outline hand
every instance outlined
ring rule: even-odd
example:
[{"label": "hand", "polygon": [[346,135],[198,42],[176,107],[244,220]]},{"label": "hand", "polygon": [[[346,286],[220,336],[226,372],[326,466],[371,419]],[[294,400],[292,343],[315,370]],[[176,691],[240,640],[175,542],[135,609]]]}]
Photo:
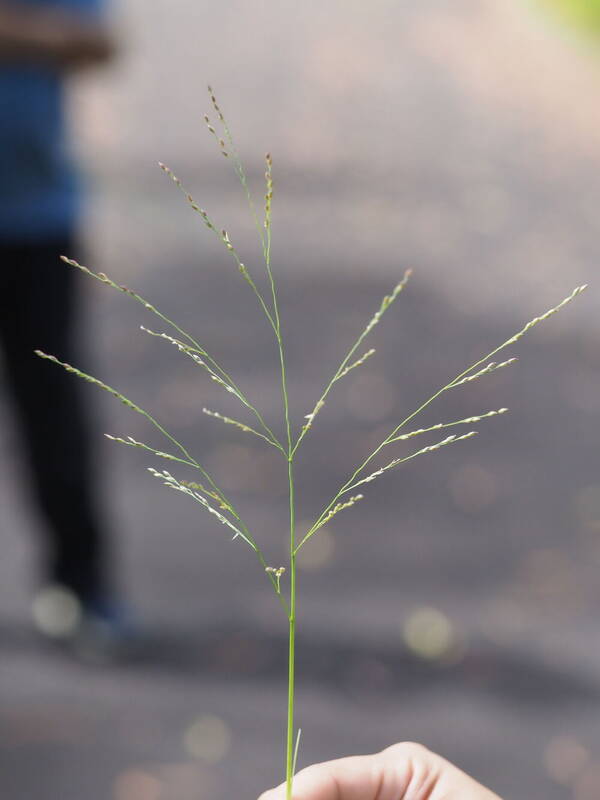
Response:
[{"label": "hand", "polygon": [[[293,786],[293,800],[501,800],[498,796],[478,783],[449,762],[420,745],[408,742],[394,745],[377,754],[345,758],[311,766],[301,771],[295,776]],[[262,794],[259,800],[286,800],[286,785],[282,785]]]}]

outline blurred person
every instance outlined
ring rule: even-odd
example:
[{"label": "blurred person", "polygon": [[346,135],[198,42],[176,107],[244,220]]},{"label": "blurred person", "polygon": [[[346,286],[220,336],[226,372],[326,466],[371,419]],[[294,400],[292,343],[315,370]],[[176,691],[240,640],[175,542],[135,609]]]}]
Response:
[{"label": "blurred person", "polygon": [[[498,796],[478,783],[449,762],[420,745],[408,741],[391,746],[377,754],[349,757],[314,765],[302,770],[294,777],[293,790],[293,800],[501,800]],[[286,784],[262,794],[259,800],[286,800]]]},{"label": "blurred person", "polygon": [[107,538],[96,506],[95,477],[89,440],[89,424],[76,381],[59,368],[38,358],[32,351],[38,347],[68,362],[79,363],[77,334],[74,325],[79,296],[79,274],[59,261],[60,254],[76,255],[81,195],[78,178],[69,150],[63,98],[65,78],[74,71],[109,60],[114,50],[112,37],[102,15],[104,0],[0,0],[0,348],[7,386],[13,398],[31,474],[33,491],[47,531],[43,580],[46,587],[34,601],[34,618],[44,633],[69,638],[98,623],[107,631],[117,629],[117,617],[108,572]]}]

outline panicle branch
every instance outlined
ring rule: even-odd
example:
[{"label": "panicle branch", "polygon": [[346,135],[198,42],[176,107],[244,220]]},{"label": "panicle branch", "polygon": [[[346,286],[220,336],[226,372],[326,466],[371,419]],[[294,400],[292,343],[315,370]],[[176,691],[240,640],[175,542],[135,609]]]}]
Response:
[{"label": "panicle branch", "polygon": [[76,261],[61,255],[61,259],[67,264],[78,269],[102,283],[130,296],[139,303],[147,310],[154,314],[180,334],[185,339],[189,342],[195,352],[205,358],[214,370],[221,374],[222,377],[230,383],[235,386],[231,377],[208,353],[195,339],[172,320],[166,316],[144,298],[128,287],[117,283],[103,272],[96,273],[87,267],[80,264]]},{"label": "panicle branch", "polygon": [[[275,447],[282,448],[271,429],[267,426],[261,414],[226,373],[218,374],[211,365],[212,361],[204,360],[207,354],[178,340],[163,332],[157,333],[141,325],[140,329],[152,336],[164,339],[176,347],[209,373],[210,377],[236,398],[255,415],[266,433],[266,437],[256,431],[255,433],[268,441]],[[221,376],[225,374],[226,379]]]},{"label": "panicle branch", "polygon": [[378,323],[385,312],[392,304],[400,293],[405,287],[412,273],[410,269],[405,271],[403,278],[394,288],[390,295],[384,297],[379,308],[348,352],[344,358],[320,397],[317,401],[311,413],[305,416],[308,421],[302,428],[292,452],[295,454],[301,442],[313,423],[316,416],[322,408],[329,393],[335,383],[353,369],[364,363],[369,357],[375,353],[374,349],[369,350],[353,364],[349,364],[350,360],[365,338]]},{"label": "panicle branch", "polygon": [[149,466],[148,471],[154,476],[162,479],[164,484],[170,488],[174,489],[190,496],[203,506],[207,511],[213,515],[224,525],[234,531],[233,539],[240,538],[250,545],[253,550],[257,551],[257,546],[253,539],[247,532],[243,532],[232,522],[211,505],[206,498],[200,492],[193,489],[179,481],[173,476],[165,470],[159,471]]},{"label": "panicle branch", "polygon": [[143,416],[170,441],[175,445],[189,463],[198,469],[221,499],[233,509],[225,495],[216,484],[210,475],[204,468],[173,435],[168,432],[153,416],[112,387],[98,379],[60,360],[53,355],[49,355],[40,350],[33,351],[40,357],[50,361],[62,367],[67,371],[88,382],[97,386],[113,396],[127,407]]},{"label": "panicle branch", "polygon": [[350,497],[347,501],[337,503],[327,514],[310,528],[296,548],[295,553],[304,545],[306,541],[310,538],[321,528],[325,525],[335,516],[342,511],[352,507],[358,502],[364,498],[363,494],[359,494]]},{"label": "panicle branch", "polygon": [[218,228],[209,217],[206,211],[199,206],[174,173],[163,163],[159,161],[159,166],[171,179],[182,192],[191,208],[200,215],[206,227],[213,232],[231,254],[238,267],[239,272],[254,292],[270,325],[275,329],[275,324],[272,313],[266,304],[261,292],[256,285],[246,266],[242,262],[237,251],[233,245],[226,230]]}]

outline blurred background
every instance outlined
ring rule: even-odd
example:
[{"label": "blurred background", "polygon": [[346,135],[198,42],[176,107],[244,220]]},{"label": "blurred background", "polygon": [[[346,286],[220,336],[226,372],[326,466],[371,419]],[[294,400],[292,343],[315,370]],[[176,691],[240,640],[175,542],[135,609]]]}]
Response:
[{"label": "blurred background", "polygon": [[[600,458],[600,321],[596,277],[600,196],[600,52],[595,35],[600,25],[600,4],[578,0],[424,0],[420,2],[226,2],[113,0],[111,11],[120,51],[111,65],[71,81],[72,138],[89,185],[83,232],[90,266],[137,290],[209,346],[280,432],[280,405],[273,342],[244,281],[155,162],[165,161],[234,240],[247,265],[259,265],[259,250],[236,178],[204,126],[207,81],[214,86],[260,198],[265,151],[274,155],[273,251],[289,358],[293,415],[298,426],[351,342],[407,266],[415,270],[409,287],[372,337],[378,354],[334,391],[302,453],[298,477],[301,526],[314,517],[351,468],[419,401],[583,282],[592,283],[587,294],[517,345],[518,364],[439,399],[415,427],[508,406],[512,413],[480,423],[478,438],[408,464],[374,484],[354,512],[339,517],[303,550],[299,589],[298,723],[303,729],[299,766],[411,738],[441,752],[506,798],[596,800],[600,794]],[[26,490],[20,447],[7,399],[0,394],[0,790],[10,800],[220,800],[253,796],[282,779],[285,717],[286,622],[250,550],[215,526],[192,502],[162,489],[144,467],[165,467],[147,454],[105,442],[102,431],[165,446],[141,418],[86,385],[85,400],[94,409],[104,502],[118,556],[116,566],[124,596],[153,643],[139,660],[105,665],[81,663],[39,640],[31,628],[31,601],[40,525]],[[96,374],[153,413],[198,456],[236,498],[273,564],[284,563],[285,491],[277,452],[202,415],[203,405],[239,417],[238,409],[187,360],[137,330],[156,321],[128,299],[89,280],[81,328]]]}]

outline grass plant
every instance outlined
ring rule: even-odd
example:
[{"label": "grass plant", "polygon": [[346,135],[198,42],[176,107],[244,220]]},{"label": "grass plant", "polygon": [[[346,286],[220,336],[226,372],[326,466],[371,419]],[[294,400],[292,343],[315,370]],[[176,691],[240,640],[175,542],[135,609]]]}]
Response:
[{"label": "grass plant", "polygon": [[[297,593],[296,559],[301,548],[337,515],[347,511],[363,499],[363,492],[371,482],[404,463],[474,437],[477,431],[469,427],[506,412],[506,407],[483,412],[477,415],[410,430],[409,425],[442,394],[456,390],[513,364],[515,356],[493,361],[499,353],[514,345],[535,326],[549,318],[580,294],[587,287],[578,285],[562,302],[530,321],[502,343],[448,380],[434,393],[396,424],[389,433],[340,484],[339,488],[303,535],[297,536],[294,470],[302,443],[309,434],[335,385],[374,356],[374,349],[364,349],[364,343],[406,287],[411,271],[406,271],[369,320],[335,370],[312,408],[300,425],[294,425],[290,416],[286,359],[277,289],[271,258],[271,236],[273,185],[272,158],[266,154],[264,202],[259,213],[228,125],[213,92],[209,87],[212,119],[206,115],[205,122],[221,153],[232,164],[246,198],[260,242],[267,289],[263,290],[241,258],[227,231],[219,226],[186,190],[177,176],[164,163],[159,166],[181,192],[210,234],[216,237],[229,254],[241,277],[247,284],[272,331],[276,345],[283,420],[285,435],[280,438],[228,371],[191,335],[139,294],[102,273],[94,271],[65,256],[65,263],[106,285],[125,294],[141,305],[168,329],[159,331],[141,327],[146,334],[163,340],[186,356],[226,392],[234,397],[252,420],[252,425],[206,408],[203,413],[218,422],[237,428],[242,434],[257,437],[267,446],[275,448],[285,463],[288,479],[289,527],[286,565],[272,565],[234,503],[198,459],[152,415],[111,386],[52,355],[36,350],[39,356],[61,365],[64,369],[110,393],[130,409],[144,416],[168,442],[168,451],[163,451],[130,437],[108,436],[113,441],[148,452],[171,463],[171,470],[183,466],[195,470],[198,480],[192,481],[177,477],[166,469],[148,468],[151,475],[162,481],[166,486],[190,497],[241,541],[252,549],[285,614],[289,635],[287,718],[285,741],[285,768],[287,799],[291,800],[300,733],[295,727],[295,648]],[[407,453],[398,453],[396,449],[414,438],[467,426],[465,433],[452,433]]]}]

